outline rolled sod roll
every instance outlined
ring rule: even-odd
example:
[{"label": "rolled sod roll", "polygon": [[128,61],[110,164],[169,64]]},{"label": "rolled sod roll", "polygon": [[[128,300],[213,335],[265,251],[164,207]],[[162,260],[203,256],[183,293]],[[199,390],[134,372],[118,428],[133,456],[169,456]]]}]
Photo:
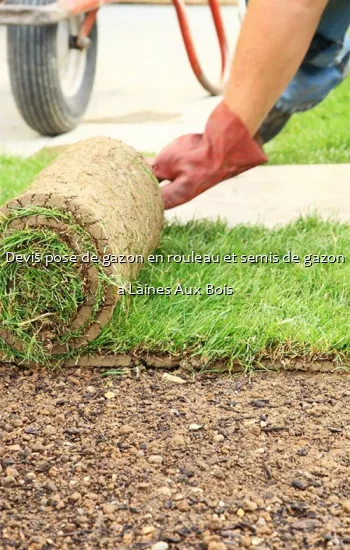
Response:
[{"label": "rolled sod roll", "polygon": [[150,252],[157,247],[163,223],[163,208],[158,183],[142,156],[132,148],[116,140],[101,137],[84,140],[69,148],[38,175],[31,186],[20,196],[6,203],[0,210],[0,342],[1,356],[10,360],[22,359],[33,362],[39,362],[82,354],[89,343],[95,340],[111,318],[120,294],[117,289],[135,278]]}]

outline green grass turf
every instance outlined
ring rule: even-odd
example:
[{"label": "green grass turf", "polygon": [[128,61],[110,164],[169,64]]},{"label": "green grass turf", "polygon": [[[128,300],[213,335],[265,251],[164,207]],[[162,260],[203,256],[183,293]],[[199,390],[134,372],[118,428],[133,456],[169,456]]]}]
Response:
[{"label": "green grass turf", "polygon": [[250,255],[275,253],[281,256],[290,250],[301,258],[308,254],[344,254],[346,263],[305,266],[301,263],[297,264],[278,263],[274,264],[222,263],[218,264],[149,264],[142,270],[139,281],[140,285],[168,286],[174,289],[178,283],[191,287],[204,287],[209,283],[217,287],[232,286],[233,295],[139,296],[127,297],[115,314],[113,322],[92,347],[119,352],[133,349],[164,352],[187,352],[208,361],[223,357],[248,365],[265,356],[339,357],[350,352],[349,314],[350,296],[350,262],[346,260],[350,252],[350,227],[337,223],[323,222],[316,218],[310,217],[274,231],[264,228],[239,226],[230,230],[223,223],[193,222],[183,226],[169,225],[165,228],[159,254],[188,254],[193,249],[198,254],[224,254]]},{"label": "green grass turf", "polygon": [[[175,288],[179,282],[187,287],[223,286],[227,285],[233,288],[233,295],[191,295],[149,296],[143,295],[123,297],[115,312],[113,321],[90,347],[90,351],[125,352],[132,350],[173,353],[183,352],[203,359],[204,363],[214,359],[227,358],[232,362],[237,361],[247,366],[264,357],[292,356],[341,358],[350,354],[349,314],[350,298],[350,226],[338,223],[322,222],[313,216],[276,230],[241,226],[229,229],[221,222],[193,222],[183,226],[172,224],[165,227],[158,254],[188,254],[193,250],[198,254],[224,255],[229,254],[277,254],[281,256],[290,250],[301,258],[308,254],[345,255],[346,263],[306,266],[299,264],[274,263],[266,264],[230,263],[210,264],[163,263],[146,265],[141,272],[139,282],[141,286],[149,285]],[[43,164],[37,160],[19,160],[20,170],[16,170],[16,161],[1,160],[4,167],[7,162],[10,169],[1,171],[1,202],[12,194],[14,178],[17,193],[28,184]]]},{"label": "green grass turf", "polygon": [[[50,353],[52,336],[56,337],[57,343],[61,344],[81,335],[87,323],[93,320],[102,302],[104,282],[108,280],[101,265],[95,265],[98,271],[99,283],[94,294],[95,302],[91,315],[81,328],[73,330],[71,320],[75,318],[76,310],[83,304],[84,294],[84,273],[78,271],[78,267],[72,263],[45,263],[45,257],[50,256],[70,257],[79,252],[72,249],[69,244],[57,236],[55,232],[47,228],[35,229],[17,229],[7,233],[7,224],[24,216],[41,215],[58,220],[70,227],[71,232],[79,242],[81,253],[98,254],[89,234],[77,225],[70,214],[35,206],[29,206],[23,209],[14,209],[8,217],[0,220],[0,233],[5,235],[0,241],[0,292],[1,300],[0,317],[1,327],[10,332],[21,344],[22,350],[18,355],[29,361],[45,362]],[[7,255],[12,253],[33,258],[29,263],[15,262],[7,263]],[[7,344],[2,344],[7,351]]]},{"label": "green grass turf", "polygon": [[348,122],[349,118],[350,94],[350,78],[348,78],[330,94],[323,102],[313,109],[304,113],[294,115],[285,128],[277,137],[265,146],[269,159],[270,164],[299,164],[332,163],[350,163],[350,135]]},{"label": "green grass turf", "polygon": [[[218,286],[228,285],[233,287],[233,296],[209,296],[204,293],[200,296],[125,296],[116,310],[113,321],[90,347],[90,351],[126,352],[131,350],[173,353],[183,352],[202,358],[204,362],[225,357],[248,366],[264,357],[294,356],[340,358],[348,356],[350,352],[350,336],[348,328],[350,296],[350,227],[343,224],[322,221],[311,217],[277,230],[241,226],[228,230],[222,222],[191,223],[184,226],[173,224],[165,227],[159,252],[163,254],[188,254],[193,250],[199,254],[265,254],[271,252],[282,255],[289,250],[302,258],[307,254],[343,254],[346,258],[345,264],[304,266],[300,264],[289,265],[281,262],[277,264],[170,264],[146,265],[140,275],[139,284],[174,288],[179,282],[188,287],[204,287],[208,283]],[[346,124],[350,95],[350,79],[332,93],[326,101],[310,112],[294,116],[284,132],[266,147],[272,164],[299,163],[350,162],[350,139]],[[44,152],[31,159],[0,157],[0,204],[19,193],[47,163],[50,155]],[[34,285],[30,278],[26,284]]]}]

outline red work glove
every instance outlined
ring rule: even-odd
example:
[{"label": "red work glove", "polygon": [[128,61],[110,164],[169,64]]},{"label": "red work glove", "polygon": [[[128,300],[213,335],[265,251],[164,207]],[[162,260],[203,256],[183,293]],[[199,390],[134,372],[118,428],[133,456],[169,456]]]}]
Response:
[{"label": "red work glove", "polygon": [[257,139],[252,138],[243,122],[230,109],[225,103],[221,102],[212,113],[208,120],[203,134],[190,134],[182,136],[163,149],[153,162],[152,166],[155,174],[159,181],[170,180],[168,184],[162,187],[162,196],[165,209],[169,209],[189,201],[213,186],[226,179],[233,177],[256,166],[268,161]]}]

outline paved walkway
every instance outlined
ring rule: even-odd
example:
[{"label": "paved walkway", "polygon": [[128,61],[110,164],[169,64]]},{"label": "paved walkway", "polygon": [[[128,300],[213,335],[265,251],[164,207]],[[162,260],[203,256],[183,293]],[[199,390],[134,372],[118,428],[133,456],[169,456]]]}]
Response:
[{"label": "paved walkway", "polygon": [[324,218],[334,217],[343,221],[350,222],[350,203],[349,198],[350,165],[310,165],[308,166],[266,166],[256,168],[234,179],[224,182],[208,191],[191,202],[167,212],[168,220],[176,217],[182,221],[186,221],[190,219],[216,219],[220,217],[225,219],[232,225],[243,223],[259,223],[272,227],[296,219],[301,214],[306,215],[317,211]]}]

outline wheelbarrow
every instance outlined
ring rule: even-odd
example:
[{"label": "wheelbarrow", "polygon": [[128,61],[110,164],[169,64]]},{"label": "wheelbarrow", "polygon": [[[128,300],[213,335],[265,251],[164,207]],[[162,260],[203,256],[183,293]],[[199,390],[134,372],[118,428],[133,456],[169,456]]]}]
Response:
[{"label": "wheelbarrow", "polygon": [[[0,1],[0,25],[7,25],[7,39],[8,61],[12,91],[18,108],[26,123],[40,134],[54,136],[67,132],[76,127],[86,111],[93,87],[96,66],[98,34],[96,16],[101,5],[114,2],[111,0],[14,0]],[[184,0],[172,0],[177,16],[188,58],[195,76],[203,87],[212,95],[217,95],[222,92],[228,59],[228,46],[218,0],[208,0],[219,44],[221,59],[220,79],[218,83],[211,82],[204,73],[199,62],[190,31]]]}]

